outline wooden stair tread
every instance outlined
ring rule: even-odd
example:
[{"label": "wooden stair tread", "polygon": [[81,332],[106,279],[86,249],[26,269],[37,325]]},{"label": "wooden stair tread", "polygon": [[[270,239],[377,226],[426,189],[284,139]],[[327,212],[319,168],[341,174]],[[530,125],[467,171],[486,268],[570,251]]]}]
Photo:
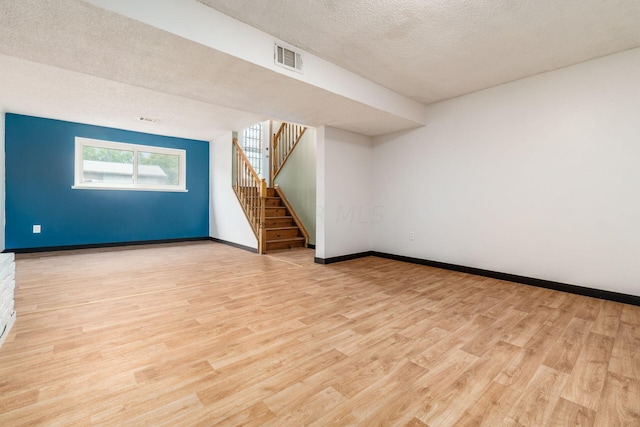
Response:
[{"label": "wooden stair tread", "polygon": [[282,230],[288,230],[299,229],[298,227],[294,225],[295,226],[291,226],[273,227],[267,227],[266,229],[267,231]]}]

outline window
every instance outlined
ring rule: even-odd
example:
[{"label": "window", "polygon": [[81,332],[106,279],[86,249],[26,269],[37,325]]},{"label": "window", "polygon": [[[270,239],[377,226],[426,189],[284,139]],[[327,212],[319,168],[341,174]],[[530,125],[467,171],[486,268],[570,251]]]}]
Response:
[{"label": "window", "polygon": [[262,123],[258,123],[245,129],[243,133],[243,149],[249,161],[258,175],[262,176],[262,131],[263,133]]},{"label": "window", "polygon": [[75,178],[74,189],[106,189],[129,190],[173,191],[186,191],[186,151],[183,150],[107,141],[76,137],[75,142]]}]

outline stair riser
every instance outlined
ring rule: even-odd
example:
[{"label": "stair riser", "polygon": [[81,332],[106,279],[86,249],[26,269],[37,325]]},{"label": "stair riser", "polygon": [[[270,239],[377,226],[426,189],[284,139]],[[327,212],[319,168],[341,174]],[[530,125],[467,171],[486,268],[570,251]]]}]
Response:
[{"label": "stair riser", "polygon": [[294,226],[294,221],[290,218],[282,218],[274,219],[276,218],[270,219],[268,217],[265,221],[265,227],[268,228],[272,228],[287,227]]},{"label": "stair riser", "polygon": [[[268,198],[267,197],[265,206],[270,207],[284,207],[284,206],[280,198],[274,198],[276,197],[272,198]],[[257,206],[259,203],[260,197],[257,197],[243,196],[243,201],[247,204],[253,202],[254,200]]]},{"label": "stair riser", "polygon": [[275,208],[277,207],[268,207],[265,209],[265,213],[266,217],[283,216],[287,216],[287,212],[286,208],[281,207]]},{"label": "stair riser", "polygon": [[290,242],[283,242],[271,243],[267,242],[267,253],[269,250],[288,249],[296,247],[304,247],[304,241],[292,241]]},{"label": "stair riser", "polygon": [[302,237],[299,232],[297,228],[289,230],[267,230],[266,235],[267,240],[280,239],[285,239],[297,237]]},{"label": "stair riser", "polygon": [[269,207],[282,207],[282,204],[281,199],[277,198],[268,198],[266,201],[266,206]]}]

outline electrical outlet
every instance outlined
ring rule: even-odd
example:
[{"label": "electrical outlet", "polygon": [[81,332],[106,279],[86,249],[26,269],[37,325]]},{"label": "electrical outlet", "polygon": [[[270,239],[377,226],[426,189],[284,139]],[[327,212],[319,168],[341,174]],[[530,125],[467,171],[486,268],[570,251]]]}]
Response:
[{"label": "electrical outlet", "polygon": [[409,239],[410,241],[414,241],[415,239],[415,234],[412,230],[410,233],[409,231]]},{"label": "electrical outlet", "polygon": [[33,225],[33,233],[36,234],[41,233],[41,225]]}]

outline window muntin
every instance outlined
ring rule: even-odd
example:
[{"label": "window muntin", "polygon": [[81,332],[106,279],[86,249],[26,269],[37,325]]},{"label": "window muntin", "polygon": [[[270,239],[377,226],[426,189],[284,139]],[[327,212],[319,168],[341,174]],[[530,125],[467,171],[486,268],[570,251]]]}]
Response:
[{"label": "window muntin", "polygon": [[74,189],[104,189],[127,190],[175,191],[186,191],[186,151],[183,150],[99,140],[76,137],[75,145],[75,176]]}]

